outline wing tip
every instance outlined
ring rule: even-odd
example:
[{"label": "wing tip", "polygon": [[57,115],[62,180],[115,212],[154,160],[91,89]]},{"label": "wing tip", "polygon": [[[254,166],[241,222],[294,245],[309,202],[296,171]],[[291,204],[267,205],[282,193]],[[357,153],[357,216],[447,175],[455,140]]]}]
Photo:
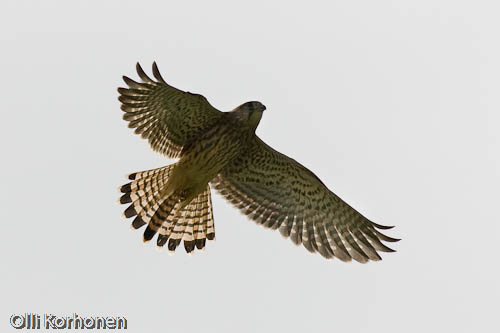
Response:
[{"label": "wing tip", "polygon": [[390,242],[398,242],[402,239],[394,238],[390,237],[376,230],[375,231],[375,232],[378,238],[383,241]]},{"label": "wing tip", "polygon": [[136,70],[139,76],[144,82],[149,83],[155,83],[144,71],[141,66],[139,62],[137,62],[136,65]]},{"label": "wing tip", "polygon": [[167,84],[166,82],[161,75],[157,65],[156,61],[153,61],[152,67],[153,75],[157,80],[165,84]]},{"label": "wing tip", "polygon": [[375,227],[379,229],[386,230],[394,228],[396,226],[387,226],[378,224],[374,222],[371,222]]},{"label": "wing tip", "polygon": [[[145,89],[142,84],[132,79],[127,76],[123,75],[122,78],[126,85],[130,88],[141,89]],[[119,91],[121,94],[120,90],[124,91],[128,90],[126,88],[122,88],[121,90],[119,87]]]}]

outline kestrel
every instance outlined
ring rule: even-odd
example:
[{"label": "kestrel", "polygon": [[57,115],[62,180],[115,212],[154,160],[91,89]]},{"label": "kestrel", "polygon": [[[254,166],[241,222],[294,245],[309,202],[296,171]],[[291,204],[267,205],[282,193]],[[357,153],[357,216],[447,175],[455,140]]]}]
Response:
[{"label": "kestrel", "polygon": [[206,240],[214,240],[215,234],[210,187],[215,188],[219,193],[251,219],[267,228],[278,229],[282,235],[297,245],[301,244],[311,252],[318,252],[325,258],[338,258],[343,261],[355,260],[362,263],[382,259],[376,251],[395,252],[381,242],[394,242],[398,240],[384,235],[378,229],[392,228],[371,222],[328,189],[316,175],[293,159],[278,152],[262,141],[255,133],[266,106],[256,101],[247,102],[228,112],[222,112],[213,107],[204,96],[179,90],[167,84],[160,74],[157,65],[153,63],[154,80],[147,76],[138,63],[137,71],[142,83],[123,76],[128,88],[118,88],[123,118],[134,131],[149,141],[152,149],[178,161],[170,165],[129,175],[130,182],[119,189],[122,193],[120,203],[129,205],[124,214],[126,218],[135,217],[131,227],[138,229],[147,224],[143,236],[145,242],[150,240],[158,233],[157,244],[160,248],[167,244],[169,251],[174,251],[183,239],[186,253],[204,249]]}]

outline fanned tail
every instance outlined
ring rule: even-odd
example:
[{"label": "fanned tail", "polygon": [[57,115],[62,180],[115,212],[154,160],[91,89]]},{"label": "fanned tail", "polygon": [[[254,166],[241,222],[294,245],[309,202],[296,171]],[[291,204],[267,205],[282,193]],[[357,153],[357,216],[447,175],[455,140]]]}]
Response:
[{"label": "fanned tail", "polygon": [[196,248],[201,251],[205,247],[206,239],[211,240],[215,238],[215,233],[210,188],[208,184],[206,189],[184,207],[181,207],[180,200],[174,196],[166,197],[162,195],[163,191],[174,165],[170,165],[165,167],[129,174],[130,183],[121,186],[120,190],[123,194],[120,199],[120,203],[125,204],[130,203],[129,207],[124,211],[124,216],[128,218],[135,217],[131,225],[133,229],[138,229],[147,224],[143,237],[144,242],[150,241],[158,232],[157,246],[161,248],[168,242],[168,251],[174,251],[183,239],[186,253],[190,253]]}]

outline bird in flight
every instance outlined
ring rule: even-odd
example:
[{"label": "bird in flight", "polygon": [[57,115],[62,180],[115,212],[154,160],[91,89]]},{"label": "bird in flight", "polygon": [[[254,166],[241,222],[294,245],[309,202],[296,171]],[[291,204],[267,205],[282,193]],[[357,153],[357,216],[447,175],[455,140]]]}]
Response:
[{"label": "bird in flight", "polygon": [[329,190],[323,182],[312,172],[293,159],[275,150],[262,141],[255,133],[257,127],[266,108],[262,103],[255,101],[247,102],[228,112],[222,112],[213,107],[204,96],[180,90],[167,84],[160,74],[157,65],[153,63],[152,69],[155,80],[151,79],[137,63],[136,69],[141,81],[137,82],[124,75],[123,79],[128,88],[118,88],[123,118],[143,138],[148,140],[152,149],[178,161],[173,164],[155,169],[133,173],[128,176],[130,182],[120,187],[121,194],[120,203],[129,205],[124,212],[125,217],[134,218],[131,225],[134,230],[146,226],[142,240],[149,241],[157,234],[157,247],[167,246],[169,251],[175,251],[182,241],[187,253],[204,249],[206,240],[213,240],[215,236],[211,194],[213,188],[251,219],[267,228],[278,229],[285,238],[290,238],[294,244],[303,246],[312,253],[317,252],[326,258],[337,258],[343,261],[355,260],[362,263],[372,260],[382,260],[377,251],[395,252],[381,241],[394,242],[399,240],[384,235],[380,230],[391,228],[370,221]]}]

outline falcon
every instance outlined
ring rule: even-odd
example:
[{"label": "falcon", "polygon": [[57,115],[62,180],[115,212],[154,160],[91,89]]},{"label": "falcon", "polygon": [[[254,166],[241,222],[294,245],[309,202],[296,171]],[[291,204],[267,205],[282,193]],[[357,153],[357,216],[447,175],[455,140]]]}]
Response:
[{"label": "falcon", "polygon": [[155,169],[133,173],[128,176],[130,182],[120,187],[121,196],[118,202],[129,205],[124,212],[125,218],[133,218],[131,228],[136,229],[146,226],[142,238],[146,243],[157,235],[156,242],[160,249],[166,245],[169,251],[175,251],[182,241],[187,254],[204,249],[206,241],[215,239],[215,233],[211,195],[211,187],[252,220],[270,229],[278,229],[281,235],[298,245],[302,244],[309,252],[317,252],[329,259],[337,258],[343,261],[355,260],[362,263],[380,260],[379,252],[395,252],[383,243],[399,241],[383,234],[380,230],[392,228],[371,222],[328,189],[326,185],[312,172],[293,159],[275,150],[262,141],[255,133],[266,107],[261,102],[253,101],[247,102],[228,112],[222,112],[213,107],[204,96],[180,90],[166,83],[154,62],[152,68],[154,79],[149,78],[138,63],[136,67],[140,82],[122,77],[128,88],[118,88],[123,118],[135,132],[148,141],[153,150],[163,154],[168,158],[177,159],[176,163]]}]

